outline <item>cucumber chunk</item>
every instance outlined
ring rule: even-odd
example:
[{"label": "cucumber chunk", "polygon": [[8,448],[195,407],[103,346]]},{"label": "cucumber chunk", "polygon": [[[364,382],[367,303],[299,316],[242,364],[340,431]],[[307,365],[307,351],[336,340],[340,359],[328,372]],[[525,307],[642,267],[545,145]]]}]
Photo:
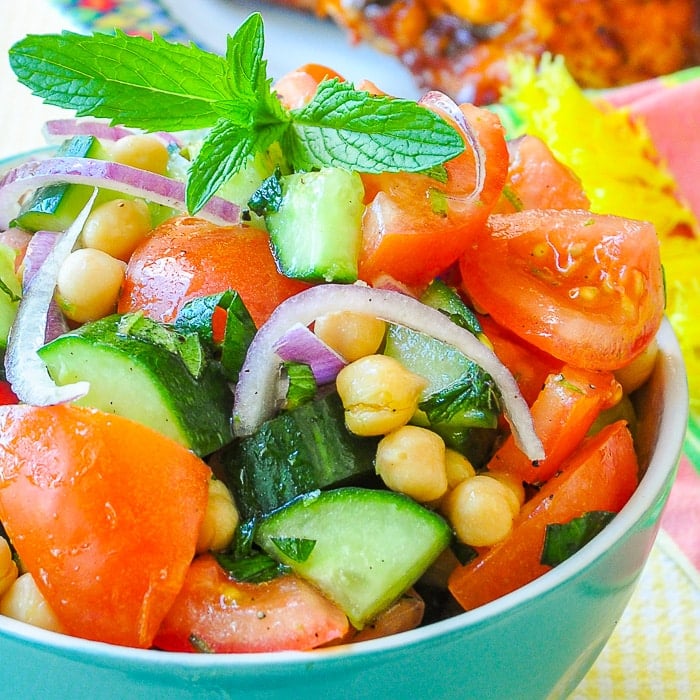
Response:
[{"label": "cucumber chunk", "polygon": [[246,162],[245,166],[229,179],[218,191],[217,195],[239,205],[242,210],[242,215],[249,224],[259,228],[265,229],[264,218],[256,215],[247,205],[249,200],[267,178],[271,176],[282,159],[282,155],[276,147],[264,153],[257,153]]},{"label": "cucumber chunk", "polygon": [[[428,383],[421,394],[421,401],[444,389],[470,371],[474,363],[456,349],[449,345],[426,335],[404,327],[391,324],[388,329],[384,353],[400,362],[411,371],[425,378]],[[476,317],[453,290],[441,282],[432,282],[420,300],[427,305],[444,311],[453,317],[464,319],[463,326],[470,327],[473,323],[480,330]]]},{"label": "cucumber chunk", "polygon": [[14,320],[21,295],[21,286],[15,271],[16,251],[6,245],[0,243],[0,351],[6,348],[10,328]]},{"label": "cucumber chunk", "polygon": [[[384,353],[397,360],[411,371],[425,378],[428,383],[420,395],[419,409],[410,422],[432,429],[443,437],[447,445],[464,453],[476,465],[483,463],[493,442],[500,412],[499,398],[492,379],[476,364],[450,345],[421,333],[401,326],[390,325],[387,331]],[[456,322],[478,336],[482,331],[477,318],[453,289],[437,279],[428,288],[420,300],[428,305],[442,310]]]},{"label": "cucumber chunk", "polygon": [[241,515],[245,520],[269,513],[302,494],[335,485],[373,473],[377,439],[357,437],[345,428],[343,406],[337,394],[333,393],[279,415],[263,424],[256,433],[231,445],[223,456],[229,484],[233,491]]},{"label": "cucumber chunk", "polygon": [[[93,189],[86,185],[65,184],[48,185],[37,190],[30,200],[23,206],[13,224],[28,231],[46,230],[59,232],[67,229],[85,205]],[[55,155],[65,157],[80,157],[102,159],[106,158],[106,151],[95,136],[78,135],[64,142]]]},{"label": "cucumber chunk", "polygon": [[171,351],[162,343],[149,341],[145,336],[136,337],[123,333],[122,316],[113,315],[80,327],[55,339],[41,348],[39,353],[54,381],[59,385],[85,380],[90,383],[90,391],[76,403],[127,417],[149,426],[184,445],[200,456],[209,454],[232,440],[230,420],[232,408],[232,394],[218,364],[206,360],[196,376],[181,355]]},{"label": "cucumber chunk", "polygon": [[459,324],[478,337],[483,331],[476,315],[463,301],[455,289],[439,279],[434,279],[420,297],[421,302],[431,307],[445,312]]},{"label": "cucumber chunk", "polygon": [[315,585],[345,612],[353,626],[360,629],[396,600],[413,584],[448,545],[451,537],[451,529],[442,518],[403,495],[389,491],[347,487],[303,496],[265,518],[258,526],[255,537],[257,544],[269,554]]},{"label": "cucumber chunk", "polygon": [[360,177],[357,173],[338,168],[325,168],[318,171],[282,176],[282,200],[278,210],[266,212],[265,219],[276,260],[280,269],[286,276],[309,281],[352,282],[357,280],[358,270],[357,265],[361,240],[364,188]]}]

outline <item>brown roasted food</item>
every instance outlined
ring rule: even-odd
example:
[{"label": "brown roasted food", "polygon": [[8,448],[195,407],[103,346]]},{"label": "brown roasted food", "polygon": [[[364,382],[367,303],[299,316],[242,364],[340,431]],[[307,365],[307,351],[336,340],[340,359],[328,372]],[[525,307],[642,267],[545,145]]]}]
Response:
[{"label": "brown roasted food", "polygon": [[279,4],[314,12],[320,17],[328,17],[347,30],[352,40],[369,42],[382,51],[397,56],[412,72],[420,88],[441,90],[459,100],[486,103],[498,98],[500,86],[507,77],[505,62],[508,55],[517,52],[538,56],[547,51],[565,56],[569,70],[583,87],[600,88],[621,85],[672,72],[698,62],[698,0],[275,0]]}]

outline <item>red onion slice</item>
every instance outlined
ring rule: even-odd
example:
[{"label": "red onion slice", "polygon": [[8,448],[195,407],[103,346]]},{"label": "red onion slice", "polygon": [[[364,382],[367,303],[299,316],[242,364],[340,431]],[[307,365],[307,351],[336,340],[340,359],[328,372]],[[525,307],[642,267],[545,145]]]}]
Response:
[{"label": "red onion slice", "polygon": [[57,139],[63,139],[78,135],[94,136],[100,140],[109,141],[115,141],[126,136],[134,134],[135,132],[124,127],[118,126],[111,126],[107,123],[95,120],[65,119],[56,119],[48,121],[44,124],[44,131],[48,141],[54,141]]},{"label": "red onion slice", "polygon": [[[78,157],[58,157],[24,163],[6,173],[0,181],[0,229],[7,228],[20,209],[18,203],[23,195],[42,186],[58,183],[74,183],[109,189],[148,200],[183,212],[187,210],[185,202],[185,185],[180,181],[119,163]],[[230,225],[240,223],[240,208],[235,204],[219,197],[213,197],[198,215],[218,225]]]},{"label": "red onion slice", "polygon": [[73,401],[85,395],[89,389],[89,382],[78,382],[61,386],[56,385],[50,377],[46,366],[36,352],[44,343],[49,308],[52,301],[60,266],[73,249],[98,193],[96,188],[88,202],[70,227],[64,232],[48,254],[42,265],[34,274],[19,305],[16,317],[10,331],[5,359],[6,376],[14,392],[21,402],[36,405],[50,405]]},{"label": "red onion slice", "polygon": [[[29,241],[23,261],[23,277],[22,281],[23,293],[27,292],[30,283],[43,264],[58,240],[61,234],[51,231],[37,231]],[[56,301],[52,297],[47,313],[45,335],[44,342],[48,342],[68,331],[68,324]]]},{"label": "red onion slice", "polygon": [[419,100],[419,104],[433,108],[442,113],[456,123],[473,152],[475,161],[475,181],[473,191],[465,197],[457,197],[453,195],[448,195],[450,200],[458,201],[464,199],[469,202],[478,198],[483,190],[486,174],[486,155],[476,134],[460,108],[450,97],[438,91],[429,91]]},{"label": "red onion slice", "polygon": [[320,385],[326,384],[334,380],[338,373],[347,363],[343,358],[311,331],[308,327],[301,324],[295,324],[281,337],[273,344],[273,349],[280,358],[285,361],[302,362],[309,365],[316,381]]},{"label": "red onion slice", "polygon": [[[122,126],[110,126],[107,122],[89,119],[57,119],[47,121],[44,126],[44,132],[48,142],[60,141],[73,136],[80,135],[94,136],[102,141],[116,141],[122,138],[142,132],[133,130]],[[154,132],[164,143],[180,146],[181,142],[173,135],[166,132]]]},{"label": "red onion slice", "polygon": [[535,432],[530,411],[512,375],[491,350],[466,330],[451,322],[443,313],[401,293],[355,285],[322,284],[301,292],[282,303],[259,329],[250,346],[235,389],[233,424],[235,435],[242,436],[251,434],[274,412],[280,361],[273,348],[280,338],[298,323],[306,327],[317,318],[328,313],[347,311],[370,315],[424,333],[453,346],[491,375],[501,392],[506,417],[510,423],[517,445],[532,461],[544,458],[543,446]]}]

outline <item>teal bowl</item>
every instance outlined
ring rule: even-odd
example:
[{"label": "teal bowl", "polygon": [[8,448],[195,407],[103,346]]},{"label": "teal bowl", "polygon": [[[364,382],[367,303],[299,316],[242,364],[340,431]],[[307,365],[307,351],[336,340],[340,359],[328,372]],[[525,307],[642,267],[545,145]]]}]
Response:
[{"label": "teal bowl", "polygon": [[652,547],[682,451],[688,415],[687,383],[680,349],[667,321],[659,333],[660,354],[653,376],[640,399],[640,459],[645,472],[636,493],[608,527],[570,559],[528,585],[489,604],[444,621],[382,639],[311,652],[265,653],[230,655],[186,654],[130,649],[72,638],[0,617],[0,656],[3,697],[57,699],[84,696],[93,700],[122,698],[175,700],[190,698],[235,698],[275,700],[318,697],[371,699],[460,698],[518,699],[565,698],[580,682],[606,643],[629,600]]}]

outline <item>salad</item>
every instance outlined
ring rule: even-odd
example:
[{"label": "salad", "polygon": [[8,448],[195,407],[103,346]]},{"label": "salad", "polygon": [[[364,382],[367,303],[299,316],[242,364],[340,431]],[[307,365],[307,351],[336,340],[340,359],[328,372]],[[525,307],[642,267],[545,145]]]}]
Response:
[{"label": "salad", "polygon": [[9,58],[17,77],[42,99],[75,111],[78,118],[46,124],[56,150],[10,169],[0,179],[1,320],[6,372],[0,418],[0,613],[74,636],[128,646],[194,652],[305,650],[399,632],[477,607],[528,583],[578,550],[621,510],[638,483],[634,397],[652,371],[665,301],[658,238],[652,223],[592,212],[580,181],[537,136],[508,141],[496,113],[429,92],[418,104],[390,97],[368,82],[353,87],[328,68],[309,64],[273,82],[266,76],[262,19],[253,13],[229,40],[226,56],[123,34],[31,36],[14,45]]}]

